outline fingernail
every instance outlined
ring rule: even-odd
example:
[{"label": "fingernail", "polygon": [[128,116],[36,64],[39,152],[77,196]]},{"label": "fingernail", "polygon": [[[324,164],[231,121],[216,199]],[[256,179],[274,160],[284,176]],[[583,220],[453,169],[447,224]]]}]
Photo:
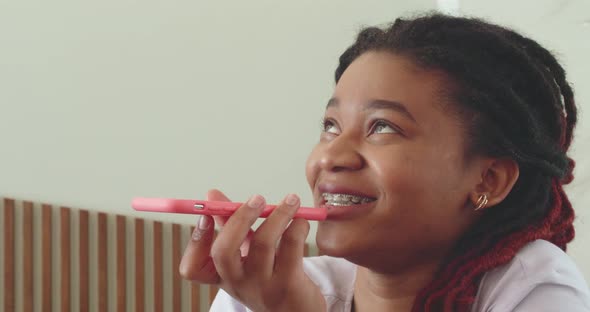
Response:
[{"label": "fingernail", "polygon": [[299,200],[298,196],[294,194],[289,194],[286,198],[285,202],[289,205],[291,205],[292,206],[297,204]]},{"label": "fingernail", "polygon": [[201,239],[206,232],[206,230],[210,227],[211,223],[211,219],[203,215],[200,218],[197,226],[194,230],[191,236],[193,241],[197,241]]},{"label": "fingernail", "polygon": [[211,222],[211,218],[206,217],[208,216],[202,215],[204,216],[201,216],[198,224],[198,228],[201,230],[205,230],[209,228]]},{"label": "fingernail", "polygon": [[254,195],[248,200],[247,205],[252,208],[256,208],[254,209],[260,208],[263,204],[264,206],[264,198],[260,195]]},{"label": "fingernail", "polygon": [[195,241],[199,241],[203,236],[205,232],[198,227],[196,227],[193,232],[191,236],[192,240]]}]

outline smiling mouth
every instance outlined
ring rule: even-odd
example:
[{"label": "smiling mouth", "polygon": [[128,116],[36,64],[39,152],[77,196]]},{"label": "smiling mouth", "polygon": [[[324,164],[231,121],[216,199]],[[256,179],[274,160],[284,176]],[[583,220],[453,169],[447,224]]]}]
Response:
[{"label": "smiling mouth", "polygon": [[375,198],[369,197],[358,196],[349,194],[331,193],[322,193],[323,204],[327,206],[347,206],[360,205],[372,202],[376,200]]}]

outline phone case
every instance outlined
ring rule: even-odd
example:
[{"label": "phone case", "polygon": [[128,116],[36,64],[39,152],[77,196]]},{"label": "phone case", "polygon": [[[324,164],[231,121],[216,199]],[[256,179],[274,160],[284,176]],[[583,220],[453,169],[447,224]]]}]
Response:
[{"label": "phone case", "polygon": [[[209,215],[226,216],[231,216],[244,203],[216,201],[192,200],[182,199],[160,198],[149,198],[139,197],[132,200],[132,208],[139,211],[176,213]],[[300,207],[293,218],[303,218],[309,220],[325,220],[327,216],[327,209],[324,207],[318,208]],[[276,207],[276,205],[267,205],[259,217],[264,218],[268,217]]]}]

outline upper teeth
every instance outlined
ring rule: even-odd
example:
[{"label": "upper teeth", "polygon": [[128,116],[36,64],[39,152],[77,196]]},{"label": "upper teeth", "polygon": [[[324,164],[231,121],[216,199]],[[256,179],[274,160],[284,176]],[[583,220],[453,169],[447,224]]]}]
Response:
[{"label": "upper teeth", "polygon": [[371,198],[346,194],[323,193],[322,196],[326,201],[326,205],[333,205],[338,206],[338,205],[342,206],[354,204],[363,204],[374,200]]}]

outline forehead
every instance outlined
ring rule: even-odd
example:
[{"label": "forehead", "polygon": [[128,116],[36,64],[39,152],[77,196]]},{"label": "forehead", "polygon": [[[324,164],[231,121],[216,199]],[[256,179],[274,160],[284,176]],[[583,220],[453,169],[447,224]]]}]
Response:
[{"label": "forehead", "polygon": [[444,73],[434,70],[424,70],[406,57],[383,51],[371,51],[363,54],[353,61],[343,74],[337,84],[334,93],[334,98],[338,98],[342,102],[352,104],[364,103],[371,100],[379,99],[390,100],[402,103],[413,113],[419,114],[424,110],[441,109],[443,102],[447,102],[447,90],[448,80]]},{"label": "forehead", "polygon": [[413,116],[418,126],[422,138],[428,141],[449,143],[454,140],[459,144],[463,144],[465,133],[464,123],[457,112],[451,97],[449,87],[453,85],[444,72],[436,70],[427,70],[420,67],[408,58],[388,52],[367,52],[358,57],[344,72],[336,86],[333,97],[339,100],[338,110],[345,114],[346,118],[359,118],[364,115],[359,113],[367,103],[377,100],[394,101],[403,105],[406,110]]}]

